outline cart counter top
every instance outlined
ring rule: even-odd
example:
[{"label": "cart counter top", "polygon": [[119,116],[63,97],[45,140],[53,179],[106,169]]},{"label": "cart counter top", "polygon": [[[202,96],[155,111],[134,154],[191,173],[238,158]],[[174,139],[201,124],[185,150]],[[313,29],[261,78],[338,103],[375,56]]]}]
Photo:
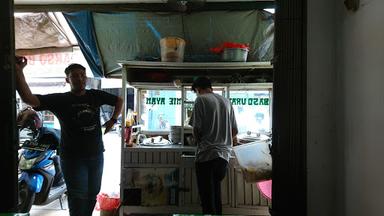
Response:
[{"label": "cart counter top", "polygon": [[135,144],[131,147],[125,147],[124,150],[127,151],[171,151],[190,152],[194,152],[196,151],[196,147],[194,146],[174,145],[139,145]]}]

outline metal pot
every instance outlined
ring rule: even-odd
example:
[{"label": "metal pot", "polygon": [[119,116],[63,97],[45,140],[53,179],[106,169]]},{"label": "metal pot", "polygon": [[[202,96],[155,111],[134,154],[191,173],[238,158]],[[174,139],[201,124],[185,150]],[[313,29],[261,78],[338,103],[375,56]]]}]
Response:
[{"label": "metal pot", "polygon": [[246,48],[224,48],[222,55],[222,59],[223,61],[236,62],[245,62],[247,61],[248,49]]}]

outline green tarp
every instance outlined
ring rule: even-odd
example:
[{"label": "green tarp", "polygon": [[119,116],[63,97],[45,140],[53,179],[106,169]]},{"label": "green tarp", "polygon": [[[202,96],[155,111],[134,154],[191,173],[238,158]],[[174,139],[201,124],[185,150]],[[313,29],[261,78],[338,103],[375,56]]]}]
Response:
[{"label": "green tarp", "polygon": [[117,60],[159,60],[160,56],[160,49],[159,38],[156,34],[157,31],[161,37],[172,36],[177,36],[183,38],[186,42],[184,61],[195,62],[199,62],[220,61],[221,56],[213,53],[208,49],[219,46],[223,42],[249,43],[250,49],[247,61],[271,61],[273,54],[273,39],[274,25],[273,14],[262,10],[251,10],[249,11],[216,11],[194,12],[189,14],[181,13],[159,12],[135,12],[113,13],[92,13],[93,17],[96,37],[100,55],[102,59],[105,75],[120,69]]}]

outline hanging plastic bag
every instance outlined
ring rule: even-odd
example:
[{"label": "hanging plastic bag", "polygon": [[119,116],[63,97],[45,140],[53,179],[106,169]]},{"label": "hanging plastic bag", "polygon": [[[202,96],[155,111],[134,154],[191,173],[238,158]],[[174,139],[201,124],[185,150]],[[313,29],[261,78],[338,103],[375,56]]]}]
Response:
[{"label": "hanging plastic bag", "polygon": [[266,180],[270,180],[272,177],[272,158],[270,152],[270,147],[268,142],[262,141],[257,141],[245,144],[236,146],[233,147],[237,161],[242,171],[245,182],[252,183]]}]

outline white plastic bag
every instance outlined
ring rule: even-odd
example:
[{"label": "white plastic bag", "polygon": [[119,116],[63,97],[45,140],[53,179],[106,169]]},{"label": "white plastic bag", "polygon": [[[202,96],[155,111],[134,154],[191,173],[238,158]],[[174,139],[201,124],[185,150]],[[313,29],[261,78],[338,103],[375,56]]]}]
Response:
[{"label": "white plastic bag", "polygon": [[268,180],[272,178],[272,158],[270,153],[269,142],[261,141],[253,142],[241,145],[235,146],[233,148],[238,163],[243,173],[245,181],[250,183]]}]

